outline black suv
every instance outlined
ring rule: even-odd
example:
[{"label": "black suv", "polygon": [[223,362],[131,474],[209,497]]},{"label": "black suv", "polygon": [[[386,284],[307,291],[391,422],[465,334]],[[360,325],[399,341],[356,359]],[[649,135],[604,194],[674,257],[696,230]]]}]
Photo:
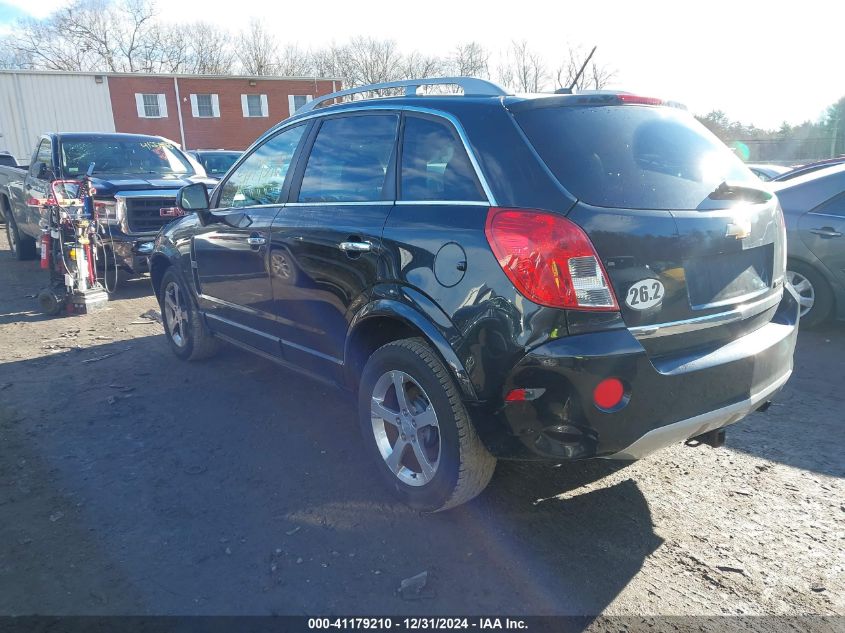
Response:
[{"label": "black suv", "polygon": [[[191,360],[209,356],[221,339],[325,381],[357,391],[360,423],[366,442],[391,488],[413,507],[435,512],[465,502],[485,489],[498,458],[560,461],[596,457],[632,460],[668,444],[695,437],[713,440],[719,430],[765,404],[790,376],[799,309],[793,290],[784,283],[785,233],[779,203],[741,162],[679,105],[623,93],[512,96],[485,80],[452,78],[368,86],[319,98],[262,136],[229,171],[210,197],[202,184],[182,188],[179,203],[188,214],[161,230],[151,260],[152,283],[162,307],[166,334],[177,357]],[[403,88],[405,95],[325,105],[352,92]],[[459,84],[464,94],[417,96],[418,85]]]}]

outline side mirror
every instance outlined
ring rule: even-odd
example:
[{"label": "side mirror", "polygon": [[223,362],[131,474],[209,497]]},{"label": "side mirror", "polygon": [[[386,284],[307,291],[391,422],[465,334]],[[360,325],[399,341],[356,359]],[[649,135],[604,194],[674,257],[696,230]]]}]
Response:
[{"label": "side mirror", "polygon": [[46,163],[40,163],[39,165],[38,172],[36,178],[39,180],[53,180],[53,173]]},{"label": "side mirror", "polygon": [[210,205],[207,187],[204,183],[195,183],[184,186],[179,190],[176,201],[178,207],[185,212],[195,212],[208,211]]}]

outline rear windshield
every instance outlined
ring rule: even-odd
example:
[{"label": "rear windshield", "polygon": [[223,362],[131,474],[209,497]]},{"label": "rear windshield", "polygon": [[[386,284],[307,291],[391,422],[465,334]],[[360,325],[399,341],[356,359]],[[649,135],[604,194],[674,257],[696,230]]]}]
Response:
[{"label": "rear windshield", "polygon": [[193,169],[185,156],[175,146],[163,141],[149,140],[90,139],[92,140],[63,140],[61,147],[62,171],[69,176],[86,173],[90,164],[94,162],[94,173],[147,174],[165,175],[172,174],[193,174]]},{"label": "rear windshield", "polygon": [[692,209],[725,206],[725,201],[708,201],[708,196],[724,180],[755,183],[759,186],[759,181],[727,147],[685,111],[667,107],[626,105],[593,107],[571,106],[522,110],[514,116],[543,160],[566,189],[580,200],[595,206],[637,209]]}]

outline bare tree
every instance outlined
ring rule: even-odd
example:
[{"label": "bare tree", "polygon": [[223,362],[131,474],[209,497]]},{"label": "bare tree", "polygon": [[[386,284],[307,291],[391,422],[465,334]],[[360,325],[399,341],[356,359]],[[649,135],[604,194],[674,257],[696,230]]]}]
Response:
[{"label": "bare tree", "polygon": [[[161,44],[167,40],[160,27],[155,24],[155,14],[153,6],[149,0],[127,0],[122,4],[108,4],[103,0],[93,0],[92,9],[104,17],[96,29],[90,29],[82,32],[82,36],[100,37],[105,44],[102,50],[112,57],[123,57],[125,63],[117,60],[110,61],[110,65],[131,72],[142,70],[153,72],[158,71],[164,56]],[[107,46],[109,40],[108,29],[113,30],[112,40],[115,53],[110,52]],[[170,56],[171,50],[165,55]]]},{"label": "bare tree", "polygon": [[18,22],[16,30],[18,35],[13,39],[9,37],[9,47],[13,58],[28,60],[31,68],[36,69],[73,71],[94,70],[100,61],[87,43],[81,47],[70,38],[57,36],[57,26],[60,21],[52,17],[42,21],[29,19]]},{"label": "bare tree", "polygon": [[0,37],[0,69],[29,69],[35,67],[32,59],[27,55],[23,54],[18,51],[13,43],[13,39],[10,36]]},{"label": "bare tree", "polygon": [[190,41],[185,36],[183,27],[167,25],[155,25],[147,34],[138,47],[138,51],[133,60],[134,72],[159,73],[170,73],[183,72],[187,66],[190,55]]},{"label": "bare tree", "polygon": [[489,52],[476,42],[468,42],[456,46],[448,61],[450,67],[450,71],[457,76],[467,76],[483,78],[489,77]]},{"label": "bare tree", "polygon": [[[318,76],[343,78],[348,87],[407,78],[421,78],[443,75],[473,76],[485,78],[490,76],[490,53],[477,42],[458,43],[448,56],[427,55],[418,51],[402,53],[394,40],[360,36],[313,51],[302,50],[294,43],[281,43],[266,24],[255,18],[234,38],[221,28],[202,22],[177,25],[163,23],[157,19],[153,0],[74,0],[42,20],[27,19],[17,22],[13,35],[0,37],[0,67],[80,71],[219,74],[243,73],[253,75]],[[523,40],[513,42],[500,58],[496,68],[499,81],[516,92],[537,92],[543,90],[550,79],[545,61]],[[586,56],[581,49],[571,47],[563,62],[555,71],[558,86],[571,85]],[[609,67],[591,61],[575,86],[582,88],[603,88],[615,74]]]},{"label": "bare tree", "polygon": [[44,20],[25,20],[17,23],[16,36],[9,46],[17,58],[26,60],[34,68],[83,71],[100,70],[115,72],[160,72],[179,67],[182,62],[182,42],[173,36],[171,29],[156,23],[154,8],[149,0],[126,0],[120,3],[103,0],[80,0],[59,9]]},{"label": "bare tree", "polygon": [[310,56],[312,74],[316,76],[345,78],[348,83],[351,72],[352,65],[346,55],[345,47],[332,43],[331,45],[313,52]]},{"label": "bare tree", "polygon": [[349,61],[349,69],[347,78],[351,86],[385,82],[401,78],[402,72],[402,56],[394,40],[380,40],[369,37],[358,36],[351,39],[344,52]]},{"label": "bare tree", "polygon": [[526,40],[512,42],[511,47],[505,54],[498,67],[498,73],[500,82],[517,92],[524,92],[529,93],[542,91],[547,81],[547,70],[542,58],[539,54],[529,48]]},{"label": "bare tree", "polygon": [[289,45],[284,47],[278,57],[277,70],[277,75],[292,77],[300,77],[313,75],[313,63],[309,52],[300,50],[296,45]]},{"label": "bare tree", "polygon": [[600,65],[595,62],[591,62],[586,72],[589,74],[590,80],[589,88],[599,90],[604,88],[616,77],[616,71],[605,65]]},{"label": "bare tree", "polygon": [[590,61],[579,78],[578,74],[589,54],[580,47],[570,47],[561,65],[556,70],[556,88],[574,88],[580,90],[590,89],[599,90],[607,86],[615,76],[615,71],[606,65],[597,63],[594,56]]},{"label": "bare tree", "polygon": [[254,18],[250,22],[249,27],[239,35],[237,42],[237,56],[245,73],[251,75],[271,75],[276,74],[279,63],[278,43],[274,35],[263,26],[262,22]]},{"label": "bare tree", "polygon": [[414,51],[402,57],[400,64],[399,75],[404,79],[427,78],[440,76],[446,74],[448,65],[447,61],[442,58],[434,56],[426,56],[416,51]]},{"label": "bare tree", "polygon": [[181,26],[181,36],[188,44],[187,57],[183,72],[195,74],[220,75],[231,74],[234,68],[235,55],[234,55],[231,36],[226,32],[209,23],[201,22]]},{"label": "bare tree", "polygon": [[135,72],[143,70],[151,71],[157,69],[157,43],[161,38],[154,21],[154,10],[152,4],[146,0],[128,0],[123,3],[110,3],[103,0],[84,0],[58,10],[53,17],[53,37],[67,40],[70,45],[93,54],[94,59],[102,63],[106,70],[114,72]]}]

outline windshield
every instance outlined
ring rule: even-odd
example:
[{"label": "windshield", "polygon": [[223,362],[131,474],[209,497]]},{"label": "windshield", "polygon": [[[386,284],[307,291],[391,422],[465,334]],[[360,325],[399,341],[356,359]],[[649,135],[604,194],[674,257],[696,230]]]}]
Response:
[{"label": "windshield", "polygon": [[63,141],[61,148],[62,168],[64,173],[69,176],[86,173],[90,164],[95,163],[94,173],[149,174],[167,175],[172,174],[193,174],[194,170],[181,152],[173,145],[164,141],[154,140],[133,140],[98,139],[94,140]]},{"label": "windshield", "polygon": [[205,169],[208,176],[223,176],[240,156],[241,152],[198,152],[197,155],[199,161]]},{"label": "windshield", "polygon": [[523,110],[514,116],[541,157],[565,188],[576,197],[594,206],[637,209],[693,209],[715,206],[708,197],[724,180],[759,186],[759,181],[727,147],[685,111],[673,108],[625,105],[591,107],[569,106]]}]

